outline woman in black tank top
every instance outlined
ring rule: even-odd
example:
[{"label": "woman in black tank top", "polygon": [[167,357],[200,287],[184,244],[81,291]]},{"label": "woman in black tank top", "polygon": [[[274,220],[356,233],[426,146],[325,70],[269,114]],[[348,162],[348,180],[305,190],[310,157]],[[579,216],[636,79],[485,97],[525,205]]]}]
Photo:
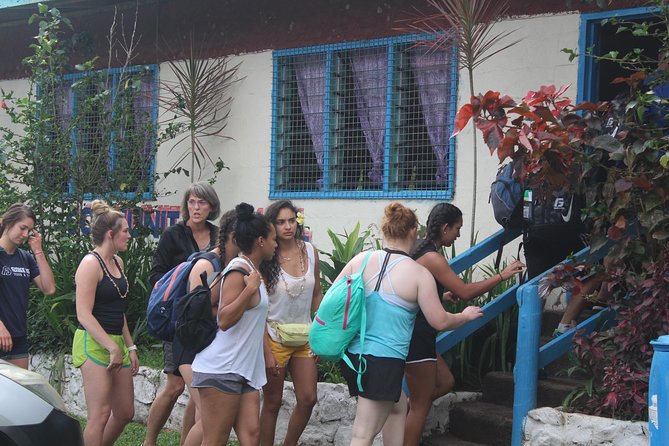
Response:
[{"label": "woman in black tank top", "polygon": [[[441,252],[441,248],[451,246],[458,237],[463,223],[461,210],[449,203],[441,203],[432,208],[427,221],[427,233],[425,239],[418,242],[412,256],[414,260],[428,269],[435,279],[439,295],[444,300],[463,300],[468,301],[492,289],[501,282],[523,271],[524,265],[517,260],[496,275],[478,282],[466,283],[451,269]],[[436,353],[435,344],[437,332],[428,324],[423,313],[418,313],[405,368],[405,375],[410,397],[404,440],[404,446],[418,446],[426,419],[433,401],[449,392],[454,385],[454,377],[441,356]]]},{"label": "woman in black tank top", "polygon": [[137,352],[128,328],[125,316],[129,289],[129,285],[123,270],[123,262],[116,254],[127,249],[130,236],[128,225],[124,214],[111,208],[102,200],[95,200],[91,205],[93,216],[90,228],[95,249],[82,259],[75,276],[76,290],[76,310],[80,328],[76,330],[73,345],[73,364],[81,370],[87,407],[87,423],[84,432],[85,445],[103,444],[103,436],[106,443],[112,444],[121,434],[126,424],[132,420],[134,413],[134,393],[132,376],[137,374],[139,366]]}]

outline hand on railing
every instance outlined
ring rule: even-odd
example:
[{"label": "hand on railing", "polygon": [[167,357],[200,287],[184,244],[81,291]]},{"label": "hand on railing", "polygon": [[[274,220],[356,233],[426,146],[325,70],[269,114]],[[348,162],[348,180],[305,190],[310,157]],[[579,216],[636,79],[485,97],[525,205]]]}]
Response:
[{"label": "hand on railing", "polygon": [[484,314],[481,308],[476,306],[467,306],[461,313],[467,321],[469,321],[477,319],[483,316]]},{"label": "hand on railing", "polygon": [[525,264],[520,261],[521,260],[516,260],[509,265],[505,268],[499,273],[501,280],[506,280],[514,276],[514,275],[522,273],[525,269]]}]

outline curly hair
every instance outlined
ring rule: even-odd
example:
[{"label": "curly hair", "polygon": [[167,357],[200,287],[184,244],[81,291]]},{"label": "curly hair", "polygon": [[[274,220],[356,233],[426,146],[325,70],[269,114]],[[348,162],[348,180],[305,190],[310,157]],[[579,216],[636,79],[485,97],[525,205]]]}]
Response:
[{"label": "curly hair", "polygon": [[267,237],[271,231],[269,222],[265,218],[265,217],[254,212],[254,208],[250,204],[242,202],[236,206],[235,211],[236,217],[236,221],[234,225],[235,237],[238,248],[244,253],[250,253],[253,249],[255,242],[258,237]]},{"label": "curly hair", "polygon": [[[261,265],[260,270],[262,274],[269,294],[273,294],[279,279],[281,267],[279,261],[279,249],[277,249],[273,257],[270,261],[266,261]],[[280,200],[269,205],[264,212],[266,219],[272,224],[276,224],[277,217],[281,210],[288,209],[297,216],[298,212],[298,208],[289,200]],[[295,240],[302,240],[302,227],[298,223],[295,234]],[[306,257],[306,245],[303,243],[298,243],[298,248],[303,251],[303,256]]]},{"label": "curly hair", "polygon": [[413,252],[418,252],[424,248],[426,244],[439,239],[441,229],[444,224],[453,225],[462,220],[462,213],[459,208],[449,203],[439,203],[433,207],[429,214],[426,226],[426,234],[424,239],[420,240],[416,245]]}]

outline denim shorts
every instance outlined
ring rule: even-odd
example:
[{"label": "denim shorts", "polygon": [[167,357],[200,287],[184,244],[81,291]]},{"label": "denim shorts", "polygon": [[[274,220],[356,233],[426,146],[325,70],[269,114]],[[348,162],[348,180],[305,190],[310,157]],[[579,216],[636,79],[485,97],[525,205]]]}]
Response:
[{"label": "denim shorts", "polygon": [[0,359],[9,360],[13,360],[27,358],[29,357],[28,348],[29,350],[29,344],[28,340],[26,336],[20,337],[12,337],[12,350],[8,351],[0,351]]}]

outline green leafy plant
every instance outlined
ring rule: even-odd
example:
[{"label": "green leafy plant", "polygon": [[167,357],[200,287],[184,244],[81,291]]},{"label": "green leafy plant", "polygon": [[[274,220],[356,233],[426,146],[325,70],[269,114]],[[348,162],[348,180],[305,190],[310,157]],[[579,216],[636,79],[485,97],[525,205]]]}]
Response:
[{"label": "green leafy plant", "polygon": [[[587,205],[583,212],[591,227],[591,251],[596,251],[608,244],[612,245],[603,266],[609,302],[617,311],[618,327],[575,338],[577,356],[583,369],[591,373],[592,377],[587,386],[571,396],[568,402],[576,409],[590,413],[628,419],[641,419],[646,410],[649,366],[652,355],[649,340],[667,332],[666,282],[669,253],[669,161],[667,136],[669,100],[657,95],[669,82],[669,9],[664,1],[655,1],[657,13],[649,22],[620,23],[619,32],[648,36],[658,40],[660,59],[653,62],[640,48],[633,49],[630,54],[608,53],[596,59],[618,62],[637,71],[613,82],[629,85],[629,96],[608,102],[575,104],[565,96],[566,87],[543,86],[537,91],[530,91],[519,105],[509,97],[493,91],[475,97],[461,108],[456,119],[456,129],[462,129],[471,118],[493,154],[495,150],[500,160],[510,157],[516,164],[516,173],[531,187],[536,184],[560,187],[566,184],[574,191],[584,191]],[[569,275],[559,270],[544,279],[552,284]],[[610,118],[616,122],[617,130],[609,133],[604,124]],[[579,265],[565,268],[578,269]]]},{"label": "green leafy plant", "polygon": [[329,288],[344,267],[349,261],[363,250],[371,235],[371,229],[368,229],[364,232],[360,233],[360,226],[359,222],[350,233],[346,232],[340,235],[329,229],[327,232],[332,242],[333,246],[332,252],[318,251],[328,259],[320,258],[321,284],[324,293]]},{"label": "green leafy plant", "polygon": [[[78,325],[76,318],[74,275],[81,259],[92,247],[90,239],[82,230],[86,225],[84,202],[94,196],[103,196],[119,208],[132,210],[136,222],[140,220],[138,203],[148,189],[147,168],[140,168],[146,157],[153,158],[155,146],[148,143],[155,139],[157,129],[153,123],[141,118],[140,112],[130,105],[141,95],[140,84],[145,68],[126,70],[131,58],[135,31],[122,44],[126,50],[125,59],[117,77],[119,87],[112,96],[108,71],[94,71],[96,59],[85,61],[73,67],[70,62],[70,54],[64,33],[72,25],[57,9],[41,4],[29,20],[38,27],[31,54],[24,59],[30,89],[25,97],[17,97],[11,92],[1,91],[0,109],[12,123],[12,128],[0,128],[0,185],[3,189],[0,199],[3,208],[14,202],[27,202],[38,215],[38,229],[44,237],[43,249],[47,256],[55,277],[56,293],[52,296],[46,296],[32,288],[28,312],[32,350],[53,352],[58,356],[71,348],[72,334]],[[146,228],[136,227],[128,251],[123,254],[130,288],[127,316],[130,327],[141,342],[144,337],[143,320],[146,305],[148,276],[153,250]],[[80,95],[76,110],[70,113],[63,110],[64,90],[68,84],[63,75],[79,70],[81,75],[72,86],[73,93]],[[125,167],[107,170],[94,168],[108,165],[111,145],[115,147],[115,155],[124,159]],[[57,365],[52,371],[52,377],[56,383],[59,378]],[[115,38],[110,34],[110,53]],[[138,158],[132,158],[128,153],[143,154]]]},{"label": "green leafy plant", "polygon": [[[456,382],[456,389],[480,389],[483,378],[489,371],[508,371],[512,370],[515,358],[518,309],[515,305],[513,308],[501,314],[491,322],[469,337],[464,340],[444,355],[445,361],[449,363]],[[460,312],[468,305],[474,304],[482,306],[489,302],[515,284],[514,277],[498,284],[493,289],[471,302],[463,302],[444,305],[447,311],[455,313]],[[485,278],[497,275],[497,271],[493,265],[477,265]],[[464,271],[460,276],[465,283],[472,283],[474,274],[474,270],[470,268]],[[451,247],[451,258],[455,256],[455,249]],[[507,265],[503,261],[502,269]]]}]

